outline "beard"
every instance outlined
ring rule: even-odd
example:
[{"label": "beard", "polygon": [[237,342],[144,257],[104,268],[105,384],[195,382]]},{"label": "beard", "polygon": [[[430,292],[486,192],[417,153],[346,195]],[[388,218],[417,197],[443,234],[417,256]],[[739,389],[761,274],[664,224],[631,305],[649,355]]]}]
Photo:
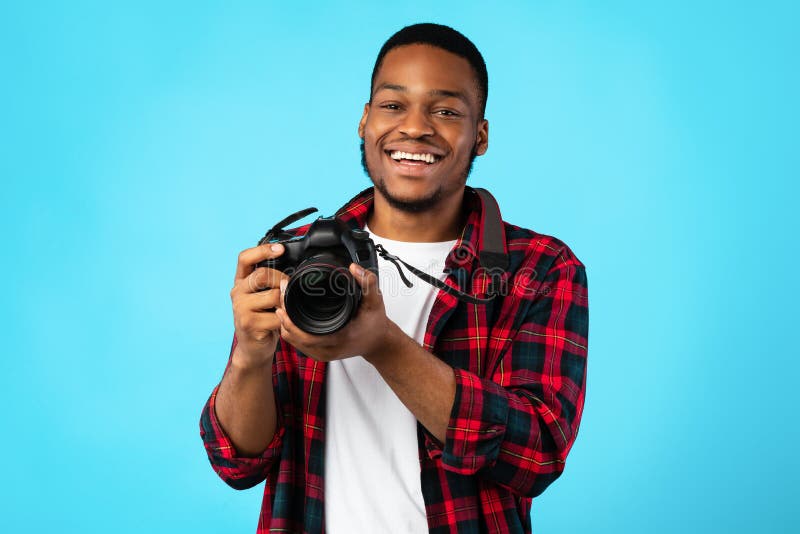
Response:
[{"label": "beard", "polygon": [[[360,143],[361,161],[362,167],[365,173],[370,179],[375,187],[392,207],[401,211],[411,213],[420,213],[428,211],[435,207],[439,202],[442,196],[442,186],[440,185],[437,189],[427,196],[422,198],[410,200],[400,198],[394,195],[389,191],[383,178],[374,174],[370,170],[366,160],[365,147],[365,142],[363,138]],[[460,181],[463,188],[472,170],[474,161],[477,155],[476,150],[477,142],[473,145],[469,162],[461,174]]]}]

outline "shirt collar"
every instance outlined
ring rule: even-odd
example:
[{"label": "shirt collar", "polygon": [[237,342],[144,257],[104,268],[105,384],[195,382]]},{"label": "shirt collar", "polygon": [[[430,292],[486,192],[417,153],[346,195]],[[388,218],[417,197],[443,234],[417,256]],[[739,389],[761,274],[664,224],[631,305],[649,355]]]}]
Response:
[{"label": "shirt collar", "polygon": [[[445,267],[451,269],[463,268],[470,272],[479,261],[479,255],[482,249],[482,227],[484,214],[483,201],[472,187],[466,185],[464,196],[464,207],[467,212],[466,221],[461,234],[446,260]],[[373,207],[374,197],[374,187],[369,187],[359,193],[337,211],[336,216],[342,220],[352,228],[363,228]]]}]

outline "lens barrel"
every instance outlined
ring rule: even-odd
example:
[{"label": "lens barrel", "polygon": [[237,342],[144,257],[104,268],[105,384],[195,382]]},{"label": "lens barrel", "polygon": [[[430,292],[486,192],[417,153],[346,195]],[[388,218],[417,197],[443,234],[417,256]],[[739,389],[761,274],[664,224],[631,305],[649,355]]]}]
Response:
[{"label": "lens barrel", "polygon": [[287,313],[296,326],[310,334],[321,335],[330,334],[339,330],[347,324],[357,309],[361,296],[360,287],[349,271],[349,261],[329,253],[323,253],[309,258],[300,263],[288,282],[284,298]]}]

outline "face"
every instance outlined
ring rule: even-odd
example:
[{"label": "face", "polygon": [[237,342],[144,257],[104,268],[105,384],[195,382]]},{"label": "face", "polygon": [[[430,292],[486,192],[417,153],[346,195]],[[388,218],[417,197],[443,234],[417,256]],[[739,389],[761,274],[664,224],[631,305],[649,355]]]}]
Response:
[{"label": "face", "polygon": [[387,53],[375,78],[371,100],[365,107],[358,131],[362,140],[363,160],[368,173],[377,190],[393,207],[410,212],[421,212],[435,209],[443,202],[460,200],[474,156],[485,154],[488,147],[488,122],[480,117],[480,104],[476,76],[467,60],[437,47],[416,44],[398,47]]}]

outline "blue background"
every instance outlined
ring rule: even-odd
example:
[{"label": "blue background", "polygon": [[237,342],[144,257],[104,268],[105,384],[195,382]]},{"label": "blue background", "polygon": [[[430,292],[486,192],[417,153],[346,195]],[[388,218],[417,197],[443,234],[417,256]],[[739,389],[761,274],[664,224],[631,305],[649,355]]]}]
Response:
[{"label": "blue background", "polygon": [[534,532],[797,532],[798,436],[794,394],[799,367],[796,342],[798,146],[798,10],[793,2],[762,2],[748,9],[735,2],[628,2],[415,3],[278,4],[255,2],[8,3],[0,15],[0,166],[3,239],[0,386],[3,437],[0,529],[4,532],[255,532],[262,488],[239,493],[223,485],[210,468],[197,433],[200,410],[224,368],[233,329],[229,297],[237,252],[252,245],[279,216],[313,204],[328,214],[369,183],[360,168],[356,130],[376,53],[388,35],[409,22],[432,21],[451,24],[476,42],[489,64],[490,151],[478,160],[469,183],[493,190],[507,220],[564,239],[588,268],[591,309],[588,391],[581,430],[563,476],[534,502]]}]

